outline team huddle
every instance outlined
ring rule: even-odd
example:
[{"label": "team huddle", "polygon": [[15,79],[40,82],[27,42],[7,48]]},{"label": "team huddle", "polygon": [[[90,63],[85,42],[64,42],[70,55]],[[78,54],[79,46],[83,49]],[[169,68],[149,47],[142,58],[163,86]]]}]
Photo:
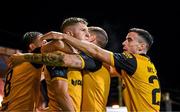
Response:
[{"label": "team huddle", "polygon": [[[154,65],[146,54],[153,43],[153,38],[149,32],[143,29],[137,28],[131,28],[128,33],[123,44],[123,53],[114,53],[105,49],[108,42],[108,36],[106,32],[103,28],[96,26],[88,26],[86,19],[75,17],[71,17],[64,20],[61,26],[60,32],[51,31],[47,33],[43,34],[39,32],[28,32],[24,34],[23,39],[25,51],[22,53],[13,54],[9,59],[9,68],[6,75],[6,79],[4,89],[4,95],[2,103],[1,111],[65,111],[78,112],[82,111],[102,112],[106,111],[106,104],[107,104],[110,86],[110,82],[112,69],[116,70],[120,76],[123,86],[122,94],[123,100],[123,104],[127,107],[128,111],[160,111],[160,106],[161,92],[156,69]],[[41,86],[41,81],[45,79],[46,87],[45,87],[48,98],[47,105],[43,106]]]}]

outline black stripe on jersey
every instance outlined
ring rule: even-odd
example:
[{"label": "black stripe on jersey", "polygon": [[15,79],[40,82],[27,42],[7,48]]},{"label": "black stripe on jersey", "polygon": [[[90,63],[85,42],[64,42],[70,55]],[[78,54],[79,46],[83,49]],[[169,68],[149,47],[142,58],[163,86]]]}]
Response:
[{"label": "black stripe on jersey", "polygon": [[102,65],[102,62],[85,54],[86,53],[81,52],[80,55],[84,60],[85,64],[84,70],[91,71],[89,72],[94,72],[100,69]]},{"label": "black stripe on jersey", "polygon": [[114,62],[116,70],[117,70],[120,74],[122,69],[126,71],[129,75],[133,75],[136,70],[137,66],[137,62],[135,57],[133,55],[129,54],[130,55],[132,55],[130,57],[122,53],[114,53]]}]

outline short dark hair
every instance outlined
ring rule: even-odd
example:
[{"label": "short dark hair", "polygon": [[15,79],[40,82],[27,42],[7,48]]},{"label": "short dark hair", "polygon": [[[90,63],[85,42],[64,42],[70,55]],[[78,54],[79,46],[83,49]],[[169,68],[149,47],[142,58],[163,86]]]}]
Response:
[{"label": "short dark hair", "polygon": [[31,32],[26,32],[23,36],[23,45],[24,45],[26,49],[24,50],[28,50],[29,48],[29,44],[33,43],[36,38],[40,35],[44,35],[42,33],[35,31],[29,31]]},{"label": "short dark hair", "polygon": [[88,25],[88,21],[87,23],[86,19],[77,17],[72,17],[65,19],[62,24],[60,30],[62,33],[66,27],[79,23],[84,23],[82,24]]},{"label": "short dark hair", "polygon": [[149,46],[149,49],[151,47],[154,41],[154,40],[151,34],[146,30],[138,28],[133,28],[129,29],[129,32],[134,32],[138,33],[138,35],[142,37],[146,42]]},{"label": "short dark hair", "polygon": [[88,27],[89,32],[91,32],[95,34],[98,38],[96,38],[97,42],[100,47],[105,48],[108,42],[108,36],[106,32],[103,28],[92,26],[90,27]]}]

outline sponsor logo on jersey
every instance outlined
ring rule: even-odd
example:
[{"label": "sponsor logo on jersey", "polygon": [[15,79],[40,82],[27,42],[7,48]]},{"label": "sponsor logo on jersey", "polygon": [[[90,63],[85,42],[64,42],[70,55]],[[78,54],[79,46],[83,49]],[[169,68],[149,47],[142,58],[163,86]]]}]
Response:
[{"label": "sponsor logo on jersey", "polygon": [[73,80],[72,78],[71,83],[71,84],[75,86],[78,85],[82,85],[82,80]]}]

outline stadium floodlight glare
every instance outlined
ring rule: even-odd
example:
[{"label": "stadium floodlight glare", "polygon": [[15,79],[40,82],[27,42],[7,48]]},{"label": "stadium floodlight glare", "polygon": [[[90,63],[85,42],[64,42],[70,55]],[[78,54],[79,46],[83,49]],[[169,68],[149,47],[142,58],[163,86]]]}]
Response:
[{"label": "stadium floodlight glare", "polygon": [[118,105],[112,105],[113,106],[111,107],[115,109],[121,107]]},{"label": "stadium floodlight glare", "polygon": [[123,106],[115,105],[110,106],[112,107],[106,107],[106,112],[128,112],[127,109],[127,107]]}]

